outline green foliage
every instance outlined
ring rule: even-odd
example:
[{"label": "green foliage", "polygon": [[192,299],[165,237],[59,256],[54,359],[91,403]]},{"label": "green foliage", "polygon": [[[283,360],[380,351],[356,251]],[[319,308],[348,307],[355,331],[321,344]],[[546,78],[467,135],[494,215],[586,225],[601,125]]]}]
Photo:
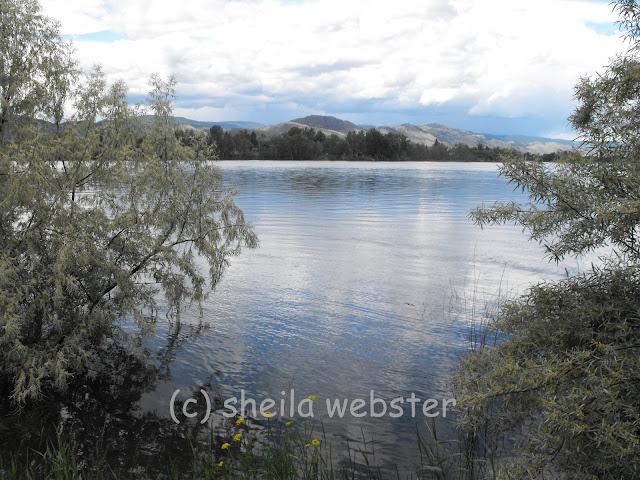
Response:
[{"label": "green foliage", "polygon": [[[16,119],[28,120],[37,114],[53,120],[57,126],[63,118],[63,105],[69,95],[74,76],[77,72],[75,62],[71,57],[71,45],[60,38],[58,23],[43,15],[37,0],[3,0],[0,4],[0,19],[2,31],[0,38],[0,137],[10,134],[16,135]],[[14,132],[7,132],[7,124],[13,122]]]},{"label": "green foliage", "polygon": [[640,307],[636,301],[640,296],[640,273],[636,268],[608,270],[578,276],[561,282],[536,285],[524,298],[506,304],[493,327],[510,337],[495,347],[476,351],[462,359],[455,381],[462,394],[459,400],[464,409],[466,427],[480,431],[488,419],[493,431],[487,436],[495,438],[501,433],[508,436],[518,431],[518,450],[521,454],[508,468],[513,477],[520,478],[564,471],[581,478],[634,478],[640,471],[640,411],[638,404],[640,361]]},{"label": "green foliage", "polygon": [[628,157],[608,161],[594,162],[576,154],[552,165],[528,161],[524,158],[510,157],[500,166],[500,173],[518,188],[526,192],[530,201],[524,205],[513,202],[474,210],[472,214],[478,224],[513,223],[521,225],[529,231],[531,238],[543,243],[549,256],[557,261],[568,255],[581,255],[605,246],[613,247],[617,253],[630,261],[640,261],[640,246],[638,232],[640,221],[640,164]]},{"label": "green foliage", "polygon": [[[74,92],[77,114],[53,133],[40,130],[33,115],[50,112],[52,98],[37,95],[41,86],[25,76],[22,83],[8,90],[22,92],[30,101],[3,104],[3,120],[6,134],[0,142],[0,376],[3,386],[10,386],[12,399],[17,405],[39,397],[43,390],[64,390],[73,376],[86,374],[101,345],[126,338],[120,326],[125,319],[134,318],[142,328],[157,312],[156,298],[161,291],[167,299],[169,314],[177,314],[184,303],[202,301],[219,279],[228,261],[243,245],[256,246],[256,237],[227,189],[223,188],[219,171],[205,161],[213,157],[203,135],[187,147],[178,140],[170,120],[175,81],[151,76],[149,104],[155,116],[150,129],[141,123],[142,108],[126,103],[126,86],[121,82],[108,86],[99,67]],[[20,43],[12,54],[26,65],[37,64],[44,79],[58,63],[72,64],[67,55],[70,49],[50,28],[53,22],[42,17],[36,22],[31,14],[35,3],[2,1],[2,8],[13,8],[11,16],[1,15],[2,29],[12,28],[13,23],[29,25],[25,30],[49,46],[42,51],[31,47],[28,42]],[[61,81],[71,83],[66,70]]]},{"label": "green foliage", "polygon": [[326,480],[340,479],[349,480],[396,480],[402,479],[440,480],[463,478],[464,472],[457,468],[457,458],[445,448],[449,442],[439,441],[434,428],[430,429],[430,436],[426,439],[418,430],[416,440],[420,460],[418,464],[400,466],[407,471],[401,475],[397,468],[392,470],[378,466],[375,453],[375,442],[365,442],[356,446],[347,442],[342,446],[342,461],[336,462],[331,445],[323,429],[315,423],[305,422],[301,425],[295,425],[283,419],[274,418],[266,422],[249,419],[241,423],[234,419],[226,419],[214,429],[211,425],[207,439],[187,429],[177,436],[177,441],[187,443],[190,447],[180,455],[158,455],[150,465],[142,466],[135,461],[136,449],[127,450],[128,456],[112,464],[106,463],[106,444],[92,446],[78,454],[78,447],[59,433],[39,449],[23,449],[18,452],[0,450],[0,476],[6,480],[61,479],[66,480],[164,478],[191,480],[221,479]]},{"label": "green foliage", "polygon": [[500,150],[487,148],[473,148],[460,144],[450,148],[438,143],[430,147],[425,145],[411,142],[403,135],[396,133],[382,133],[374,129],[348,132],[345,139],[334,134],[327,137],[322,131],[307,127],[293,127],[285,133],[271,138],[256,135],[255,131],[242,130],[235,132],[224,132],[219,125],[210,128],[207,143],[215,146],[218,157],[224,160],[240,159],[291,160],[362,160],[397,161],[500,161]]},{"label": "green foliage", "polygon": [[501,341],[497,346],[481,346],[463,358],[454,381],[459,393],[462,429],[493,451],[504,439],[515,439],[515,452],[500,464],[504,478],[564,478],[623,479],[640,477],[640,343],[640,243],[640,171],[639,166],[640,70],[638,60],[640,8],[635,1],[618,1],[615,6],[632,46],[625,54],[613,59],[606,72],[594,79],[582,78],[576,88],[576,98],[580,103],[570,120],[595,158],[588,160],[576,154],[551,166],[509,157],[501,168],[501,174],[530,197],[526,204],[507,203],[477,209],[471,213],[478,224],[513,223],[523,226],[532,238],[542,243],[553,260],[582,255],[600,248],[602,266],[563,281],[538,284],[522,297],[506,304],[490,328]]},{"label": "green foliage", "polygon": [[640,44],[640,19],[638,3],[634,0],[620,0],[615,3],[614,9],[620,16],[619,25],[626,33],[626,37],[631,46],[627,52],[614,58],[605,72],[595,78],[583,77],[575,88],[575,97],[581,103],[569,120],[580,133],[586,145],[602,156],[627,157],[632,156],[637,158],[640,151],[640,64],[638,56]]}]

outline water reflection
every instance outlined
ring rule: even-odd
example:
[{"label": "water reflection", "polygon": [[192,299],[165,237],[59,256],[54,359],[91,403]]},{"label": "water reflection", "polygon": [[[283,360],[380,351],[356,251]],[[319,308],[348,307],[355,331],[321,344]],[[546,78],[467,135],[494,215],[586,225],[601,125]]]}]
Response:
[{"label": "water reflection", "polygon": [[[220,162],[224,180],[238,191],[236,202],[253,224],[261,242],[260,248],[235,258],[211,299],[204,305],[203,318],[211,327],[188,344],[172,365],[173,380],[164,381],[142,399],[143,408],[165,413],[167,401],[175,387],[194,392],[215,371],[215,387],[225,399],[237,395],[242,388],[255,398],[266,398],[292,384],[301,395],[315,394],[318,398],[317,410],[330,437],[338,439],[376,438],[381,463],[413,463],[417,452],[414,437],[415,419],[328,418],[322,407],[326,399],[368,398],[371,390],[386,400],[415,393],[419,398],[444,398],[451,394],[445,381],[462,347],[466,326],[449,301],[475,281],[473,272],[479,272],[479,287],[490,295],[500,289],[522,288],[530,282],[561,275],[565,270],[539,261],[543,254],[538,246],[527,241],[518,228],[504,227],[480,230],[468,218],[468,211],[479,204],[512,199],[518,196],[496,173],[495,165],[463,164],[348,164],[337,162]],[[184,322],[201,321],[185,313]],[[449,424],[440,425],[444,435]]]},{"label": "water reflection", "polygon": [[[35,405],[27,405],[23,412],[14,411],[3,396],[3,412],[0,418],[0,450],[4,455],[17,454],[23,464],[38,469],[38,462],[34,463],[52,442],[57,443],[56,437],[60,436],[79,462],[79,470],[89,466],[96,471],[102,470],[119,478],[151,478],[158,474],[187,471],[192,467],[193,459],[192,440],[208,433],[208,426],[193,422],[184,422],[178,425],[155,412],[142,410],[139,403],[145,392],[156,390],[159,381],[172,381],[170,365],[186,344],[205,331],[205,325],[193,325],[171,322],[163,346],[154,352],[144,348],[147,339],[136,335],[122,345],[111,343],[103,348],[98,357],[91,363],[89,376],[72,382],[64,395],[45,394],[48,400]],[[202,386],[211,389],[214,381],[211,376]],[[214,409],[223,407],[219,399],[214,398]],[[177,403],[176,409],[182,408],[184,398]]]},{"label": "water reflection", "polygon": [[[137,338],[138,357],[123,351],[106,351],[100,367],[108,372],[89,385],[76,385],[71,399],[37,415],[31,425],[65,429],[78,451],[93,451],[93,445],[107,446],[106,462],[126,470],[138,466],[155,468],[159,459],[190,459],[187,437],[205,433],[207,428],[194,421],[176,425],[169,419],[169,402],[174,391],[180,388],[182,400],[204,388],[220,404],[244,389],[253,399],[279,398],[279,392],[292,386],[301,397],[316,395],[316,418],[336,445],[348,440],[363,448],[362,439],[373,439],[379,463],[411,465],[418,459],[414,433],[416,419],[408,415],[398,418],[327,418],[325,400],[368,398],[371,390],[387,402],[396,397],[447,398],[451,395],[446,379],[461,352],[467,328],[459,300],[469,288],[479,287],[478,303],[501,289],[517,291],[542,278],[558,278],[569,265],[554,266],[541,261],[541,248],[527,241],[518,228],[502,227],[480,230],[468,218],[468,211],[475,206],[519,197],[496,173],[496,166],[481,164],[355,164],[311,162],[220,162],[225,182],[238,190],[236,201],[260,237],[260,248],[235,258],[201,312],[195,309],[183,312],[180,321],[171,322],[161,317],[152,336]],[[23,436],[25,425],[13,427],[14,437],[2,436],[6,444]],[[35,444],[42,440],[37,427],[27,435]],[[451,424],[439,422],[440,435],[446,436]]]}]

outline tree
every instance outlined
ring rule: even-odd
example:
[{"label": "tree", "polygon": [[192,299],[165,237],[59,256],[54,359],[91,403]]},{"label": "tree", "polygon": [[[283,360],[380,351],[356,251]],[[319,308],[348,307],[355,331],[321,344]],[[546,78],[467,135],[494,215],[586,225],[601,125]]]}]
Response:
[{"label": "tree", "polygon": [[341,138],[334,134],[331,134],[324,142],[323,149],[326,154],[332,159],[342,160],[347,158],[351,155],[351,151],[348,143],[345,139]]},{"label": "tree", "polygon": [[[242,246],[254,247],[258,241],[227,189],[223,187],[219,171],[206,161],[212,154],[204,136],[194,137],[192,145],[185,145],[177,139],[171,117],[175,80],[151,76],[149,102],[155,122],[144,124],[139,107],[126,103],[126,86],[120,81],[108,87],[101,69],[97,68],[74,90],[76,114],[53,133],[37,128],[35,115],[51,112],[51,98],[30,80],[11,91],[19,91],[26,100],[3,103],[4,128],[23,130],[21,135],[4,135],[0,158],[0,388],[9,390],[13,401],[19,406],[48,392],[64,391],[71,378],[99,371],[101,347],[109,343],[127,341],[122,323],[134,321],[142,328],[151,325],[158,314],[157,294],[166,296],[169,315],[178,315],[184,304],[202,301],[220,278],[231,256],[239,253]],[[43,17],[33,17],[34,2],[18,1],[11,3],[11,16],[4,15],[8,2],[2,2],[1,29],[11,29],[15,21],[34,36],[51,42],[48,49],[34,49],[25,41],[10,54],[28,65],[38,64],[45,79],[71,48],[50,30],[51,21]],[[71,80],[62,76],[59,81],[71,85]],[[38,94],[26,101],[27,91]]]},{"label": "tree", "polygon": [[436,139],[433,145],[429,149],[429,159],[436,161],[445,161],[449,160],[449,152],[448,148]]},{"label": "tree", "polygon": [[638,121],[640,117],[640,8],[635,1],[623,0],[614,5],[632,48],[614,59],[602,76],[581,78],[574,93],[579,104],[570,120],[594,158],[585,158],[576,153],[552,166],[515,157],[507,158],[499,171],[530,198],[527,204],[510,203],[475,209],[471,214],[478,224],[513,223],[523,226],[532,238],[543,244],[550,259],[560,260],[568,255],[579,256],[604,246],[611,250],[593,270],[558,282],[546,282],[536,286],[522,297],[506,303],[492,325],[494,335],[501,340],[495,346],[481,345],[462,360],[455,379],[462,408],[462,425],[485,446],[496,446],[501,438],[516,437],[516,453],[503,466],[509,478],[637,478],[640,467],[640,313],[638,302],[640,295],[640,182]]},{"label": "tree", "polygon": [[346,139],[350,147],[353,157],[358,157],[365,154],[365,148],[366,136],[364,130],[356,131],[348,131]]},{"label": "tree", "polygon": [[[224,131],[221,126],[215,125],[210,128],[208,138],[208,143],[214,146],[219,149],[220,144],[221,145],[224,135]],[[217,153],[219,154],[219,150]]]},{"label": "tree", "polygon": [[31,119],[37,114],[53,120],[55,127],[59,126],[63,116],[63,105],[69,95],[74,73],[77,73],[76,63],[71,56],[72,49],[71,44],[62,40],[59,35],[59,27],[58,23],[42,14],[39,4],[34,0],[3,0],[0,4],[0,20],[2,32],[0,39],[0,139],[7,134],[7,124],[12,124],[14,128],[18,126],[17,119]]},{"label": "tree", "polygon": [[257,148],[258,148],[259,144],[257,136],[257,134],[252,130],[250,137],[250,141],[254,149]]}]

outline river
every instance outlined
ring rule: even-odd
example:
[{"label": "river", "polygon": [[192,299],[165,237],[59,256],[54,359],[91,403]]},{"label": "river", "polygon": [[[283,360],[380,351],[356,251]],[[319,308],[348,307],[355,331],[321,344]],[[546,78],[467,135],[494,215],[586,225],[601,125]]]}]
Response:
[{"label": "river", "polygon": [[[477,227],[469,218],[470,208],[524,197],[497,174],[495,164],[447,163],[387,163],[218,161],[225,183],[237,189],[236,201],[259,236],[260,247],[233,258],[215,292],[205,301],[202,317],[195,308],[184,313],[180,321],[186,325],[206,324],[206,329],[173,331],[162,321],[149,345],[161,346],[168,334],[177,336],[181,347],[174,352],[169,374],[141,399],[141,408],[168,416],[170,398],[177,388],[185,397],[202,389],[211,390],[226,400],[244,393],[255,400],[274,398],[277,411],[293,387],[297,401],[314,394],[313,420],[294,415],[294,425],[311,424],[324,428],[326,440],[335,445],[373,440],[366,448],[376,450],[376,461],[387,468],[395,463],[408,465],[418,458],[414,432],[416,423],[424,428],[425,417],[418,404],[416,417],[412,419],[409,403],[397,419],[387,414],[375,419],[370,416],[371,392],[387,404],[397,397],[443,400],[453,397],[447,378],[464,348],[473,309],[481,313],[485,305],[523,291],[528,285],[544,279],[557,279],[577,267],[570,262],[558,266],[545,260],[542,247],[528,239],[519,226]],[[326,401],[365,399],[364,417],[328,418]],[[446,435],[451,433],[451,415],[436,420]]]}]

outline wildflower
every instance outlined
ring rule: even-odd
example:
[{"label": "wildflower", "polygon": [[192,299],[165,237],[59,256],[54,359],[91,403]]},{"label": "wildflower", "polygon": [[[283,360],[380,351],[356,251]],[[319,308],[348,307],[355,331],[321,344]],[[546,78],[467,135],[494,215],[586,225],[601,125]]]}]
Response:
[{"label": "wildflower", "polygon": [[230,443],[224,443],[221,447],[224,451],[224,449],[228,449],[231,445]]},{"label": "wildflower", "polygon": [[308,398],[312,401],[313,401],[317,398],[313,395],[310,395]]},{"label": "wildflower", "polygon": [[237,434],[234,436],[234,440],[236,441],[240,441],[242,437],[242,434]]},{"label": "wildflower", "polygon": [[267,411],[262,414],[266,417],[270,417],[275,414],[269,411]]},{"label": "wildflower", "polygon": [[236,420],[236,425],[240,425],[244,423],[245,422],[244,418],[240,418]]},{"label": "wildflower", "polygon": [[305,447],[305,448],[310,446],[310,444],[306,444]]},{"label": "wildflower", "polygon": [[218,464],[218,467],[222,467],[224,462],[222,461],[221,460]]},{"label": "wildflower", "polygon": [[320,443],[320,441],[316,439],[315,439],[311,442],[314,446],[318,446]]},{"label": "wildflower", "polygon": [[290,426],[292,422],[291,421],[288,421],[288,423],[287,421],[285,425],[287,426]]}]

